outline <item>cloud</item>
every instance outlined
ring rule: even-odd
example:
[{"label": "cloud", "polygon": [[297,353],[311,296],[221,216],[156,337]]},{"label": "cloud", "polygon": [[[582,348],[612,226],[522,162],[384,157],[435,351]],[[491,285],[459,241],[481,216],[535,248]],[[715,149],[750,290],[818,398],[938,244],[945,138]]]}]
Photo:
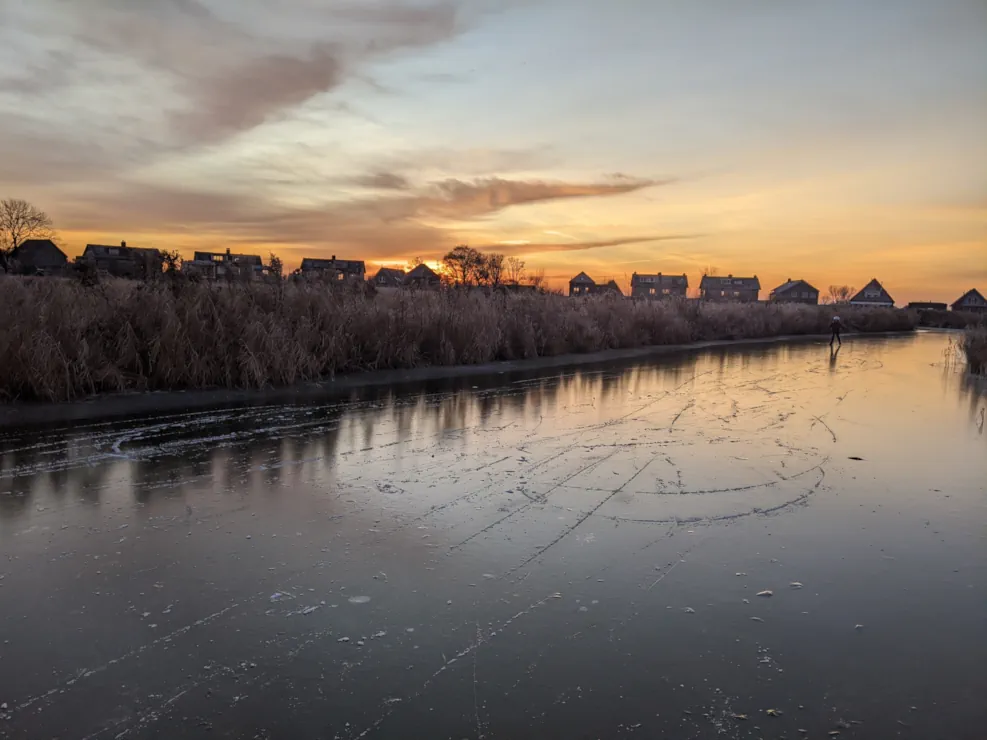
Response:
[{"label": "cloud", "polygon": [[[291,0],[275,7],[254,1],[155,0],[151,2],[104,0],[66,3],[59,0],[38,0],[5,13],[0,30],[0,135],[47,112],[48,121],[60,120],[63,140],[85,149],[92,118],[107,117],[108,109],[131,120],[117,126],[116,137],[127,140],[137,130],[152,130],[157,144],[172,149],[215,144],[275,120],[320,95],[336,90],[347,80],[361,77],[361,67],[392,52],[429,46],[462,31],[460,6],[449,1],[411,5],[395,0],[361,3]],[[75,110],[63,110],[66,100]]]},{"label": "cloud", "polygon": [[506,254],[534,254],[538,253],[578,251],[600,248],[665,241],[675,241],[701,238],[703,234],[664,234],[660,235],[649,235],[633,236],[601,240],[579,241],[554,243],[514,242],[504,242],[478,247],[482,250],[502,252]]},{"label": "cloud", "polygon": [[652,180],[625,178],[609,183],[578,184],[561,182],[510,180],[494,178],[469,181],[449,179],[433,184],[431,189],[434,195],[423,199],[420,205],[424,213],[451,218],[469,218],[491,213],[513,206],[569,198],[620,195],[662,183]]},{"label": "cloud", "polygon": [[[65,199],[57,215],[61,227],[70,231],[98,231],[110,223],[120,233],[176,233],[176,241],[217,241],[261,245],[285,245],[304,250],[346,252],[382,258],[418,253],[429,255],[441,254],[460,240],[451,222],[476,218],[513,206],[521,206],[554,199],[614,195],[647,186],[652,181],[636,180],[614,185],[489,179],[473,181],[443,181],[416,191],[397,188],[408,183],[395,173],[376,173],[363,177],[388,192],[326,203],[318,207],[296,207],[269,202],[260,195],[247,192],[207,192],[150,184],[131,183],[99,190],[84,189]],[[675,238],[689,238],[684,235],[649,235],[604,241],[527,245],[496,245],[497,250],[519,253],[574,250]]]},{"label": "cloud", "polygon": [[410,189],[411,185],[407,178],[402,175],[397,173],[380,171],[352,178],[351,182],[356,185],[370,189],[383,190],[406,190]]},{"label": "cloud", "polygon": [[187,76],[182,86],[192,103],[185,109],[172,115],[175,130],[186,140],[200,142],[220,140],[263,124],[280,111],[290,109],[338,85],[343,78],[343,65],[326,45],[316,44],[304,56],[274,55],[249,60],[238,67],[200,76]]}]

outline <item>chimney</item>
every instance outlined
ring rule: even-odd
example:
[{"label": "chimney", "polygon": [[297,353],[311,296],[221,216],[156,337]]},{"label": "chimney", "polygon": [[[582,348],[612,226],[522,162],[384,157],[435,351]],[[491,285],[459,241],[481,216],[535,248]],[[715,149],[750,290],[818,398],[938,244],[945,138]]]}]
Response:
[{"label": "chimney", "polygon": [[331,257],[331,261],[334,262],[336,261],[336,256],[334,253]]},{"label": "chimney", "polygon": [[126,245],[126,241],[121,241],[121,247],[126,248],[127,244]]}]

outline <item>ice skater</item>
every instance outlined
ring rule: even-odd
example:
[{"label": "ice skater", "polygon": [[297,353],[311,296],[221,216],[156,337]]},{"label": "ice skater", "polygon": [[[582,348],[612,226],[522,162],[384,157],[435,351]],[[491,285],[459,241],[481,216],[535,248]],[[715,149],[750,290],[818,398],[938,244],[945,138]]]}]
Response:
[{"label": "ice skater", "polygon": [[834,341],[838,342],[838,347],[842,345],[840,334],[843,327],[840,317],[838,315],[834,315],[831,321],[830,328],[831,326],[831,339],[829,344],[832,348]]}]

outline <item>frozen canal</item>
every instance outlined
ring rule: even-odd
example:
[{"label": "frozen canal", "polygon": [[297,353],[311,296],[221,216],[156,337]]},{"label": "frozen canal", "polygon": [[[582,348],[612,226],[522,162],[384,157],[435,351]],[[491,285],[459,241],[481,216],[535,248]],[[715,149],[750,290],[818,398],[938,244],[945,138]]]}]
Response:
[{"label": "frozen canal", "polygon": [[983,738],[987,721],[987,441],[984,392],[950,366],[946,334],[913,337],[849,339],[835,358],[819,343],[738,347],[620,364],[456,380],[304,406],[260,406],[0,433],[0,738],[720,738]]}]

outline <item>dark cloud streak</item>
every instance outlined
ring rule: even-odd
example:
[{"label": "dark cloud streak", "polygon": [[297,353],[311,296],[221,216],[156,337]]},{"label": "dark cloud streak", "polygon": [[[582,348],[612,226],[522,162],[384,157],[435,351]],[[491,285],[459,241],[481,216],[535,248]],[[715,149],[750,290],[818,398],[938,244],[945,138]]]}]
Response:
[{"label": "dark cloud streak", "polygon": [[678,241],[702,238],[704,234],[662,234],[660,235],[649,235],[633,236],[604,240],[545,243],[498,243],[477,247],[483,250],[501,252],[507,254],[534,254],[539,253],[580,251],[601,248],[666,241]]}]

